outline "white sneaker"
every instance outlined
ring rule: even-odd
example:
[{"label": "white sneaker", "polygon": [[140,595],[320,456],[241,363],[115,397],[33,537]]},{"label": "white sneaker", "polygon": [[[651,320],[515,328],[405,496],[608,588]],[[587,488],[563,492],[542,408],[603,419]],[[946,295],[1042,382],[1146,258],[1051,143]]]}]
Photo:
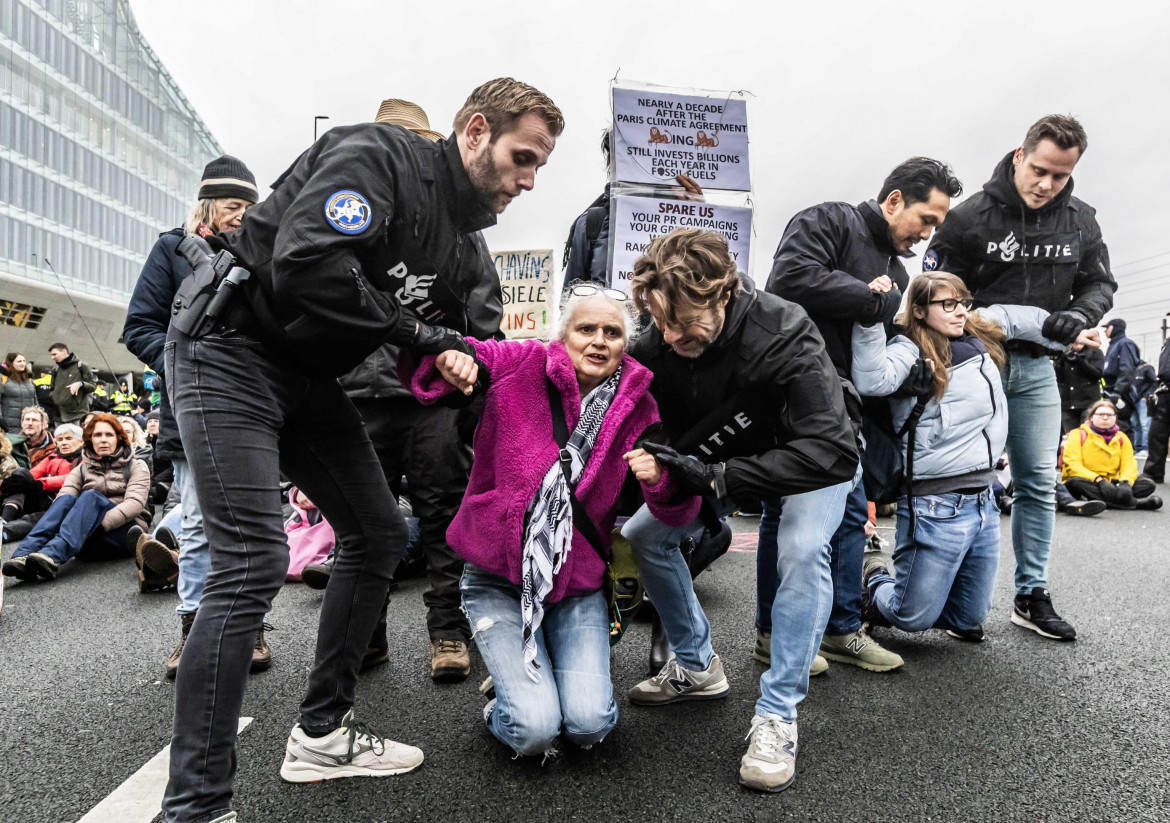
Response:
[{"label": "white sneaker", "polygon": [[797,723],[785,721],[776,714],[754,715],[748,736],[749,748],[741,760],[740,783],[754,790],[776,793],[785,790],[794,780],[798,742]]},{"label": "white sneaker", "polygon": [[402,774],[413,770],[423,763],[424,755],[420,749],[381,737],[366,724],[355,720],[352,708],[345,716],[340,727],[325,737],[310,737],[298,724],[291,730],[286,749],[286,755],[280,771],[281,777],[288,782],[300,783],[359,776],[379,777]]}]

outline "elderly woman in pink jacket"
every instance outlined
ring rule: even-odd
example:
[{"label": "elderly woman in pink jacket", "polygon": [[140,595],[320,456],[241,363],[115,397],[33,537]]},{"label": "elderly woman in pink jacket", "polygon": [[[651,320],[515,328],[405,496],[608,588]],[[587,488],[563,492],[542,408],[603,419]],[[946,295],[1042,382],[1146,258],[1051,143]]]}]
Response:
[{"label": "elderly woman in pink jacket", "polygon": [[[400,365],[404,381],[424,404],[448,394],[486,386],[485,408],[474,439],[475,459],[463,502],[447,533],[449,544],[467,562],[461,584],[463,605],[495,690],[483,713],[488,729],[520,755],[550,754],[558,736],[585,748],[601,741],[615,725],[618,713],[610,677],[609,624],[601,551],[609,552],[619,493],[629,471],[638,480],[647,503],[659,520],[681,526],[697,517],[699,499],[684,493],[639,442],[659,421],[658,408],[648,392],[653,375],[624,352],[636,322],[623,293],[582,284],[568,292],[556,341],[468,341],[475,355],[452,350],[423,360],[417,369],[407,357]],[[558,446],[552,403],[563,414],[565,446]],[[574,521],[577,511],[586,515],[593,528]],[[591,534],[604,545],[595,547],[583,532]],[[580,502],[575,512],[570,493]]]}]

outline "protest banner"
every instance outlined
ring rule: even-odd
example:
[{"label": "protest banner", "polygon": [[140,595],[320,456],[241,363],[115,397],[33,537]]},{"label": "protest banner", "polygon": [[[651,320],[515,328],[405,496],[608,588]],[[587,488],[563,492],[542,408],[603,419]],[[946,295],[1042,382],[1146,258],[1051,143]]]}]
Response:
[{"label": "protest banner", "polygon": [[554,285],[553,253],[551,249],[492,252],[493,260],[500,279],[503,297],[503,318],[501,326],[508,339],[531,338],[547,338],[551,331],[556,303],[556,292]]},{"label": "protest banner", "polygon": [[611,232],[612,252],[610,261],[609,278],[613,288],[629,292],[634,263],[654,238],[680,228],[701,228],[719,232],[727,238],[731,254],[740,272],[749,273],[752,208],[727,206],[710,203],[667,198],[635,196],[617,196],[611,200]]},{"label": "protest banner", "polygon": [[614,178],[617,182],[672,186],[676,174],[688,175],[705,189],[747,191],[751,189],[748,156],[746,101],[731,94],[705,95],[670,93],[665,91],[622,87],[615,85],[612,89]]}]

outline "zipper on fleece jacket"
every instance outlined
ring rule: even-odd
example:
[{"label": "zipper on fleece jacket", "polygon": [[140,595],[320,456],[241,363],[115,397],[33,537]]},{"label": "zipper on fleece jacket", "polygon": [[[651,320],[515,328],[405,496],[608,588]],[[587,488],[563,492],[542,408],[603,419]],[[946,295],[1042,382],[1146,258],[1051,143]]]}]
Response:
[{"label": "zipper on fleece jacket", "polygon": [[[987,376],[983,368],[988,357],[986,353],[981,354],[981,361],[979,371],[988,387],[991,404],[993,419],[996,414],[996,405],[995,401],[994,388],[990,380]],[[985,427],[982,431],[987,446],[989,465],[990,468],[994,468],[996,460],[992,453],[991,443]]]}]

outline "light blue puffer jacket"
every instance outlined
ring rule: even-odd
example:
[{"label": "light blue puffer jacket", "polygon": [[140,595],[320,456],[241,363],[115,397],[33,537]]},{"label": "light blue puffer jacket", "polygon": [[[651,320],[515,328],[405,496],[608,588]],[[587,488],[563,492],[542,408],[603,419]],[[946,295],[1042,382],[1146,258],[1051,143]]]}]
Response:
[{"label": "light blue puffer jacket", "polygon": [[[1007,406],[999,371],[986,352],[951,366],[947,389],[940,401],[927,402],[916,429],[914,467],[914,480],[950,477],[994,467],[1005,446],[1007,431]],[[868,327],[855,323],[852,338],[852,377],[858,391],[865,396],[885,396],[893,393],[907,377],[920,352],[918,346],[905,336],[899,335],[886,342],[884,327],[880,324]],[[1008,337],[1038,343],[1060,351],[1060,346],[1043,337],[1040,330],[1049,312],[1035,307],[996,305],[979,310],[980,316],[998,323]],[[894,429],[900,430],[916,403],[915,398],[890,398]]]}]

